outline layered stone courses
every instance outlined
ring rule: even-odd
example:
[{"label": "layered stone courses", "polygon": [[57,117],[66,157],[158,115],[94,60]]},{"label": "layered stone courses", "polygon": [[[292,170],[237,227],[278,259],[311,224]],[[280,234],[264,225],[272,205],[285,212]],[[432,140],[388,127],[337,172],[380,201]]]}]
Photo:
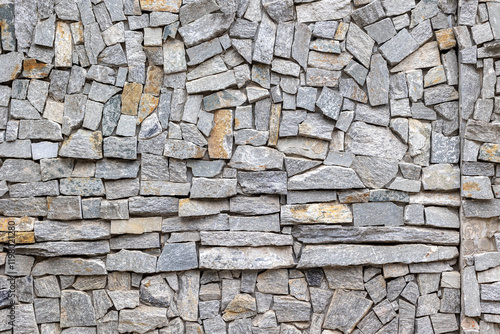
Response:
[{"label": "layered stone courses", "polygon": [[[499,64],[500,8],[495,1],[453,0],[321,0],[306,2],[283,0],[218,1],[214,0],[125,0],[41,2],[26,0],[0,3],[0,304],[0,320],[9,316],[9,276],[16,277],[16,322],[0,321],[1,333],[147,333],[152,334],[183,333],[360,334],[409,333],[500,332],[499,254],[497,228],[500,211],[500,135]],[[7,253],[12,227],[16,230],[16,261],[13,267]]]}]

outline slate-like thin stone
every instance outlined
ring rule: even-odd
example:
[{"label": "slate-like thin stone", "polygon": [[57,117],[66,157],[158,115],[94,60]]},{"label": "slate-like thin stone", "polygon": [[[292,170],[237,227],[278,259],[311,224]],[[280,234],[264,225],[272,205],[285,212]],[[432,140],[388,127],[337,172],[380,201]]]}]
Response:
[{"label": "slate-like thin stone", "polygon": [[368,94],[370,105],[374,106],[383,105],[388,103],[389,95],[389,72],[386,62],[381,55],[373,55],[371,59],[370,70],[366,79]]},{"label": "slate-like thin stone", "polygon": [[[303,248],[302,255],[298,264],[298,268],[307,268],[329,266],[338,266],[359,265],[376,264],[399,263],[426,263],[430,262],[454,259],[458,256],[458,251],[456,247],[442,246],[433,246],[421,244],[389,246],[379,246],[357,245],[341,244],[343,245],[308,245]],[[374,253],[379,255],[373,258]]]}]

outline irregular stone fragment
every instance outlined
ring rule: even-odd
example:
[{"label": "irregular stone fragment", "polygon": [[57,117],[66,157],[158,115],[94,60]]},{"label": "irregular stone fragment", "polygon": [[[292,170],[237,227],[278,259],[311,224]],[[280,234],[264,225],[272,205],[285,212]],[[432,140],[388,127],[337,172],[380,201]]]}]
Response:
[{"label": "irregular stone fragment", "polygon": [[363,188],[364,186],[353,169],[335,166],[321,166],[305,173],[291,177],[288,182],[288,187],[290,190],[313,189],[340,189]]},{"label": "irregular stone fragment", "polygon": [[227,30],[234,21],[234,12],[222,13],[219,12],[205,15],[186,25],[183,25],[179,30],[180,35],[181,35],[187,47],[190,47],[209,40],[219,35]]},{"label": "irregular stone fragment", "polygon": [[371,67],[366,80],[370,105],[375,106],[386,104],[388,103],[389,89],[389,72],[387,68],[387,64],[383,58],[379,55],[374,55],[371,59]]},{"label": "irregular stone fragment", "polygon": [[331,302],[327,312],[323,326],[324,328],[333,329],[338,329],[345,332],[349,332],[353,330],[356,325],[366,314],[370,308],[373,302],[360,296],[353,292],[344,291],[339,289],[335,291]]},{"label": "irregular stone fragment", "polygon": [[308,49],[312,33],[307,25],[301,23],[297,23],[295,28],[295,32],[294,39],[292,46],[292,58],[296,60],[303,69],[307,68],[308,53]]},{"label": "irregular stone fragment", "polygon": [[328,142],[322,140],[310,138],[298,137],[294,137],[292,138],[281,138],[278,140],[277,149],[286,154],[295,154],[303,156],[312,159],[325,159],[327,154],[328,146]]},{"label": "irregular stone fragment", "polygon": [[228,247],[237,246],[249,246],[253,247],[268,246],[293,246],[293,240],[290,236],[278,235],[272,233],[258,232],[238,232],[234,231],[230,232],[208,232],[202,231],[200,234],[201,244],[205,246],[224,246]]},{"label": "irregular stone fragment", "polygon": [[491,189],[491,185],[489,177],[483,176],[463,176],[462,181],[462,196],[467,198],[480,199],[493,199],[493,193]]},{"label": "irregular stone fragment", "polygon": [[396,30],[394,27],[393,21],[389,18],[386,18],[382,20],[369,25],[364,27],[370,37],[372,38],[380,45],[392,38],[396,34]]},{"label": "irregular stone fragment", "polygon": [[392,159],[401,159],[406,151],[406,145],[404,144],[388,129],[367,124],[363,122],[354,122],[347,133],[346,144],[346,150],[356,154],[382,157]]},{"label": "irregular stone fragment", "polygon": [[63,157],[67,157],[87,159],[102,159],[102,135],[100,131],[93,132],[81,129],[71,135],[62,144],[59,153],[59,155]]},{"label": "irregular stone fragment", "polygon": [[437,42],[430,42],[425,44],[390,70],[391,73],[396,73],[398,72],[438,66],[441,64],[440,55]]},{"label": "irregular stone fragment", "polygon": [[206,151],[206,148],[201,147],[190,142],[182,140],[170,139],[165,140],[165,146],[163,154],[165,156],[177,159],[183,159],[202,158]]},{"label": "irregular stone fragment", "polygon": [[131,271],[137,273],[154,273],[156,270],[156,264],[157,260],[156,256],[151,255],[138,251],[121,250],[120,252],[112,254],[108,254],[106,260],[106,268],[111,271]]},{"label": "irregular stone fragment", "polygon": [[232,110],[226,110],[222,109],[215,112],[214,119],[215,124],[208,139],[208,151],[211,158],[220,159],[230,159],[232,154],[233,140],[233,115]]},{"label": "irregular stone fragment", "polygon": [[343,51],[340,55],[313,51],[309,52],[308,64],[309,66],[326,70],[336,71],[341,70],[351,61],[352,57],[349,53]]},{"label": "irregular stone fragment", "polygon": [[163,248],[162,253],[158,259],[157,266],[157,272],[168,271],[178,271],[185,270],[194,269],[198,267],[198,259],[196,251],[196,244],[193,242],[186,243],[182,243],[166,244]]},{"label": "irregular stone fragment", "polygon": [[120,311],[118,331],[123,333],[130,332],[145,333],[156,328],[158,328],[166,326],[168,322],[166,314],[168,309],[164,308],[154,307],[142,305],[130,310],[126,309]]},{"label": "irregular stone fragment", "polygon": [[247,96],[239,90],[227,89],[228,90],[223,90],[204,97],[203,102],[205,111],[212,111],[216,110],[230,107],[239,106],[247,101]]},{"label": "irregular stone fragment", "polygon": [[[227,270],[249,270],[285,268],[293,266],[292,248],[288,246],[286,247],[261,247],[257,248],[247,247],[201,247],[199,251],[200,269]],[[220,257],[226,259],[225,261],[219,261]]]},{"label": "irregular stone fragment", "polygon": [[373,47],[375,42],[370,36],[364,33],[356,24],[352,23],[349,25],[349,29],[346,40],[346,48],[353,56],[359,60],[361,64],[368,68],[370,67],[370,61]]},{"label": "irregular stone fragment", "polygon": [[[9,53],[0,55],[0,63],[5,64],[0,71],[0,83],[7,82],[15,79],[21,73],[23,56],[22,53],[14,52]],[[2,31],[3,34],[3,28]]]},{"label": "irregular stone fragment", "polygon": [[95,315],[90,296],[86,292],[67,290],[63,290],[61,294],[61,328],[79,326],[92,326],[96,325]]},{"label": "irregular stone fragment", "polygon": [[351,100],[363,103],[368,103],[368,98],[366,94],[362,88],[352,79],[342,79],[342,77],[339,81],[339,90],[342,96]]},{"label": "irregular stone fragment", "polygon": [[211,91],[218,91],[236,85],[236,81],[234,73],[235,72],[230,70],[219,74],[216,74],[191,81],[186,82],[186,89],[188,94],[194,94]]},{"label": "irregular stone fragment", "polygon": [[352,11],[350,1],[344,0],[321,0],[321,1],[310,3],[308,3],[296,6],[297,18],[299,22],[311,22],[324,21],[335,20],[340,19],[349,15]]},{"label": "irregular stone fragment", "polygon": [[187,69],[185,54],[184,45],[181,41],[173,39],[168,39],[166,43],[163,46],[164,62],[163,62],[165,74],[178,73],[176,72],[186,71]]},{"label": "irregular stone fragment", "polygon": [[58,21],[56,25],[55,40],[55,67],[70,67],[72,64],[72,58],[73,54],[72,41],[70,27],[67,23],[62,21]]},{"label": "irregular stone fragment", "polygon": [[[380,47],[380,51],[382,54],[388,61],[392,66],[400,62],[418,49],[419,45],[408,32],[406,29],[402,29],[397,35],[390,39],[390,40]],[[395,72],[394,69],[390,72]]]}]

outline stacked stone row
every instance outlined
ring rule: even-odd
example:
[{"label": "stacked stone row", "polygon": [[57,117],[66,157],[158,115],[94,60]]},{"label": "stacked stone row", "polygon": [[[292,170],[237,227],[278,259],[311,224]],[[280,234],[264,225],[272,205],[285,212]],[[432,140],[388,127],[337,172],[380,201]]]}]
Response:
[{"label": "stacked stone row", "polygon": [[[457,13],[457,2],[452,0],[323,0],[302,3],[285,0],[199,0],[182,2],[177,0],[68,0],[39,2],[18,0],[0,4],[1,41],[0,66],[0,214],[0,242],[9,242],[9,226],[16,226],[16,255],[14,264],[3,246],[0,319],[9,317],[9,276],[15,277],[19,292],[13,333],[337,333],[445,333],[457,331],[460,300],[458,254],[461,198],[459,84],[459,67],[465,66],[454,47],[463,45],[459,23],[470,12]],[[466,139],[473,143],[495,133],[495,122],[483,126],[484,111],[466,127]],[[10,331],[9,322],[1,322],[0,331]],[[461,80],[460,91],[473,81]]]},{"label": "stacked stone row", "polygon": [[462,252],[465,257],[462,267],[463,279],[464,317],[462,327],[468,333],[492,333],[500,331],[499,283],[500,279],[497,273],[499,269],[498,227],[500,212],[500,185],[499,181],[500,171],[500,90],[499,79],[500,72],[499,53],[496,48],[500,45],[500,2],[482,3],[471,1],[464,2],[459,13],[458,25],[454,29],[459,49],[461,104],[461,114],[464,137],[462,150],[461,189],[464,218]]}]

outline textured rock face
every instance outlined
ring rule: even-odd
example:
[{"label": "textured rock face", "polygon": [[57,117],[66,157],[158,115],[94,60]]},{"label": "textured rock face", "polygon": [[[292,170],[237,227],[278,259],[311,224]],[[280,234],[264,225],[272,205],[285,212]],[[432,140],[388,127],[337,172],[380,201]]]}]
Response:
[{"label": "textured rock face", "polygon": [[[499,331],[500,199],[500,5],[494,1],[462,0],[335,0],[303,1],[281,0],[157,0],[51,1],[19,0],[0,2],[0,216],[0,333],[9,332],[9,277],[16,277],[16,320],[12,333],[269,333],[274,334],[391,333],[491,333]],[[15,262],[7,244],[16,241]],[[464,322],[456,322],[462,310]]]}]

